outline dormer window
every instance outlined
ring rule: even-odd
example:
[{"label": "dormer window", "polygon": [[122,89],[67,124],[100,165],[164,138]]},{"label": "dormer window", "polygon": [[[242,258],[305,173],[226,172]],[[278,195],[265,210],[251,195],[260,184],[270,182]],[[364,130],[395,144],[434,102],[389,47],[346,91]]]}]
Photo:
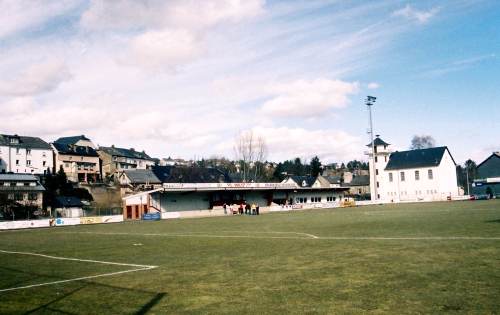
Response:
[{"label": "dormer window", "polygon": [[10,138],[10,143],[13,144],[19,144],[19,139],[15,137],[11,137],[13,138]]},{"label": "dormer window", "polygon": [[27,155],[31,155],[31,149],[26,149],[26,153]]},{"label": "dormer window", "polygon": [[304,180],[303,179],[302,186],[304,187],[308,186],[307,185],[306,181]]}]

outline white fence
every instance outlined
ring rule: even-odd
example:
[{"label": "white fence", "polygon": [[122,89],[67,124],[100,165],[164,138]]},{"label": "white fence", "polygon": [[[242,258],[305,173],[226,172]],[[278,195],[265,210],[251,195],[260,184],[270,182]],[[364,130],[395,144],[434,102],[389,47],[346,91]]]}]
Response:
[{"label": "white fence", "polygon": [[0,230],[21,229],[35,228],[57,226],[64,226],[86,224],[114,223],[123,222],[123,215],[114,215],[112,216],[100,216],[90,217],[68,218],[45,219],[37,220],[11,221],[0,222]]}]

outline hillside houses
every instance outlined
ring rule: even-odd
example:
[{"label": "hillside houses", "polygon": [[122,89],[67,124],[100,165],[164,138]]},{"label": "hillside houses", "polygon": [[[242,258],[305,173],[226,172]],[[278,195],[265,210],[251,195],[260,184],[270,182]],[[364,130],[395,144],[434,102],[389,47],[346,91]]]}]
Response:
[{"label": "hillside houses", "polygon": [[114,146],[108,147],[99,147],[98,154],[102,162],[102,173],[104,177],[109,177],[122,171],[135,169],[142,170],[148,169],[155,165],[155,161],[148,155],[144,151],[140,152],[133,149],[118,148]]}]

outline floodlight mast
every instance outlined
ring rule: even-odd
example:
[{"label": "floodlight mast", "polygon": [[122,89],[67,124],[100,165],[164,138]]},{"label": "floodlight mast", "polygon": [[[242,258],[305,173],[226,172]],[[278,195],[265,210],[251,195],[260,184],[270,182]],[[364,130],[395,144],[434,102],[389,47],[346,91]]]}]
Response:
[{"label": "floodlight mast", "polygon": [[374,138],[373,127],[372,110],[371,108],[374,104],[376,100],[376,97],[372,96],[367,96],[365,103],[368,108],[369,113],[369,117],[370,131],[369,131],[371,139],[372,155],[372,159],[373,171],[371,175],[373,179],[374,195],[371,199],[373,200],[377,200],[378,199],[376,182],[376,174],[375,155],[375,151]]}]

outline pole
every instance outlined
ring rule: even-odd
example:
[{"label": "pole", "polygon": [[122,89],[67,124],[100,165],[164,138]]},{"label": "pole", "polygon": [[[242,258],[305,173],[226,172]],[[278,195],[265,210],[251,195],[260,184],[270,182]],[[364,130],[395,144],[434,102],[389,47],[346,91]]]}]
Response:
[{"label": "pole", "polygon": [[375,97],[371,96],[367,96],[366,103],[367,106],[369,111],[369,115],[370,133],[371,139],[372,155],[373,175],[372,173],[373,178],[374,196],[372,196],[372,200],[376,200],[378,199],[377,190],[376,172],[375,157],[375,150],[374,139],[373,126],[372,111],[371,107],[372,107],[376,99]]}]

